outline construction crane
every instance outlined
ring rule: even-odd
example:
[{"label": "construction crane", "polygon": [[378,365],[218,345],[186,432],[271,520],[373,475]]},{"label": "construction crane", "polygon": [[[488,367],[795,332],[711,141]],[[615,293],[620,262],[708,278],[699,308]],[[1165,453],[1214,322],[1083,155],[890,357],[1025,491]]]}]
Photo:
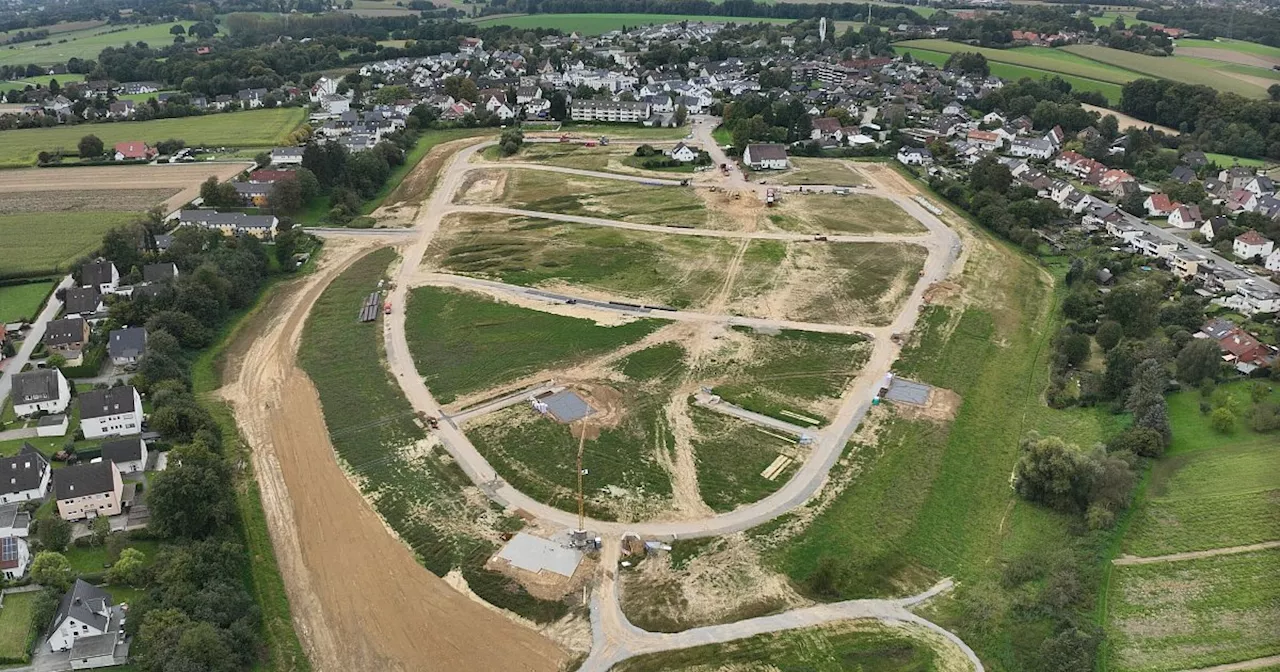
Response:
[{"label": "construction crane", "polygon": [[577,498],[578,520],[578,532],[585,534],[585,521],[584,506],[583,483],[583,467],[582,463],[586,431],[586,423],[584,419],[580,424],[580,439],[577,454]]}]

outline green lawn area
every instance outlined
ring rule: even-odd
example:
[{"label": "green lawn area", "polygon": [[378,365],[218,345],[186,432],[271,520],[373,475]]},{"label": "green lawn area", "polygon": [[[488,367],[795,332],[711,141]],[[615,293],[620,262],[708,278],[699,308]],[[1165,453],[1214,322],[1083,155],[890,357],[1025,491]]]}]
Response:
[{"label": "green lawn area", "polygon": [[1225,76],[1214,70],[1182,60],[1156,57],[1095,45],[1071,45],[1063,48],[1068,52],[1102,64],[1106,64],[1146,75],[1192,84],[1206,85],[1221,91],[1235,93],[1248,98],[1267,98],[1265,87],[1256,84]]},{"label": "green lawn area", "polygon": [[25,319],[34,320],[45,300],[56,284],[53,280],[18,285],[0,286],[0,323],[7,323]]},{"label": "green lawn area", "polygon": [[677,140],[685,137],[689,132],[687,126],[671,128],[644,127],[638,124],[581,123],[565,122],[562,126],[562,132],[571,133],[588,138],[603,137],[644,140]]},{"label": "green lawn area", "polygon": [[[64,63],[70,59],[95,60],[103,49],[110,46],[122,46],[127,43],[145,42],[154,47],[162,47],[172,44],[174,36],[168,32],[174,23],[162,23],[150,25],[125,27],[121,32],[120,27],[107,25],[57,34],[41,40],[21,43],[0,48],[0,65],[19,65],[32,64],[43,65]],[[186,28],[194,22],[186,21],[177,21]]]},{"label": "green lawn area", "polygon": [[1270,79],[1280,80],[1280,72],[1272,69],[1240,64],[1232,63],[1214,59],[1174,54],[1173,59],[1180,61],[1184,61],[1198,66],[1229,73],[1235,73]]},{"label": "green lawn area", "polygon": [[614,327],[602,327],[589,320],[559,316],[496,302],[475,294],[433,287],[411,289],[407,309],[407,336],[417,369],[441,403],[448,403],[459,396],[488,389],[553,366],[562,366],[610,351],[644,337],[664,324],[658,320],[642,320]]},{"label": "green lawn area", "polygon": [[[505,184],[501,195],[496,199],[490,194],[474,197],[463,191],[457,198],[458,202],[480,201],[545,212],[598,217],[652,225],[698,227],[707,225],[708,213],[703,202],[691,189],[672,186],[651,186],[624,181],[523,169],[501,169],[506,173]],[[480,170],[479,177],[489,176],[488,172]]]},{"label": "green lawn area", "polygon": [[[69,212],[59,213],[0,215],[0,240],[5,241],[0,247],[0,278],[7,275],[20,276],[41,273],[65,272],[73,262],[91,253],[100,246],[103,234],[109,229],[132,221],[140,214],[127,212]],[[0,135],[0,144],[5,136],[22,131],[12,131]],[[0,313],[10,312],[6,305]]]},{"label": "green lawn area", "polygon": [[[521,152],[505,160],[510,161],[532,161],[556,166],[632,175],[649,175],[664,179],[673,179],[668,173],[677,172],[691,173],[694,165],[688,164],[673,168],[655,169],[644,169],[642,162],[647,159],[634,156],[635,146],[621,145],[588,147],[579,143],[530,143],[524,145]],[[489,160],[500,160],[496,146],[485,151],[485,158]],[[669,149],[669,143],[662,143],[656,149]]]},{"label": "green lawn area", "polygon": [[693,15],[661,14],[621,14],[615,13],[581,14],[540,14],[507,16],[483,19],[473,22],[480,27],[500,25],[521,29],[554,28],[566,33],[577,32],[586,35],[596,35],[619,29],[686,21],[693,22],[731,22],[742,24],[763,22],[779,24],[792,23],[790,19],[779,19]]},{"label": "green lawn area", "polygon": [[1202,39],[1180,38],[1177,43],[1179,47],[1200,48],[1212,48],[1236,51],[1244,53],[1280,59],[1280,48],[1252,42],[1222,38],[1212,40]]},{"label": "green lawn area", "polygon": [[800,457],[793,443],[765,432],[753,424],[712,411],[692,406],[689,411],[697,437],[693,442],[697,460],[698,486],[703,501],[716,512],[724,512],[764,498],[784,485],[790,478],[802,460],[795,460],[772,480],[766,479],[762,474],[781,453]]},{"label": "green lawn area", "polygon": [[933,672],[938,670],[938,657],[928,645],[911,636],[912,630],[891,628],[866,621],[855,621],[824,628],[812,628],[760,635],[742,640],[641,656],[626,660],[615,667],[614,672],[710,672],[714,670],[783,670],[799,672]]},{"label": "green lawn area", "polygon": [[28,647],[30,643],[33,625],[34,607],[40,592],[7,594],[3,599],[3,605],[0,609],[0,658],[11,660],[24,660],[29,654]]},{"label": "green lawn area", "polygon": [[[992,75],[1011,81],[1017,81],[1023,78],[1037,80],[1049,77],[1059,77],[1070,84],[1075,91],[1095,91],[1101,94],[1113,105],[1118,104],[1122,94],[1122,84],[1066,74],[1055,70],[1040,69],[988,60]],[[913,58],[940,66],[944,65],[949,57],[949,53],[908,47],[894,46],[895,51],[900,54],[911,54]]]},{"label": "green lawn area", "polygon": [[1175,562],[1117,567],[1113,572],[1109,622],[1110,656],[1104,668],[1118,672],[1168,672],[1195,669],[1280,654],[1280,581],[1280,549]]},{"label": "green lawn area", "polygon": [[490,214],[465,214],[448,218],[438,246],[433,242],[429,262],[451,272],[489,278],[512,284],[534,287],[553,283],[568,283],[633,301],[684,308],[705,306],[721,288],[737,245],[728,239],[679,236]]},{"label": "green lawn area", "polygon": [[[82,547],[71,545],[63,554],[68,560],[73,571],[77,574],[101,573],[111,564],[106,546],[94,546]],[[159,541],[139,540],[129,541],[126,547],[137,549],[145,554],[147,564],[153,562],[157,553],[160,549]]]},{"label": "green lawn area", "polygon": [[[415,420],[415,412],[385,368],[381,321],[356,323],[354,317],[362,301],[376,286],[395,257],[393,249],[383,247],[358,260],[329,285],[317,301],[303,330],[298,361],[317,387],[328,431],[339,459],[374,504],[381,516],[416,554],[427,569],[440,576],[459,567],[472,590],[491,603],[540,622],[558,619],[568,610],[563,603],[538,600],[501,574],[484,570],[484,564],[497,549],[492,539],[467,532],[486,528],[505,516],[462,492],[472,486],[457,464],[444,460],[439,449],[405,448],[425,438],[425,432]],[[417,320],[433,326],[438,313],[427,309]],[[422,335],[410,313],[410,344]],[[464,331],[475,326],[469,323],[459,327]]]},{"label": "green lawn area", "polygon": [[163,139],[176,138],[185,140],[188,146],[217,146],[267,148],[282,142],[299,127],[307,116],[304,108],[277,108],[210,114],[202,116],[134,122],[117,122],[47,128],[10,130],[0,134],[0,167],[23,167],[33,165],[39,152],[59,150],[74,154],[79,140],[90,133],[99,137],[108,148],[121,141],[144,140],[153,143]]},{"label": "green lawn area", "polygon": [[1229,168],[1237,164],[1241,166],[1263,168],[1270,164],[1267,160],[1245,157],[1239,157],[1231,155],[1214,153],[1206,153],[1206,158],[1224,168]]}]

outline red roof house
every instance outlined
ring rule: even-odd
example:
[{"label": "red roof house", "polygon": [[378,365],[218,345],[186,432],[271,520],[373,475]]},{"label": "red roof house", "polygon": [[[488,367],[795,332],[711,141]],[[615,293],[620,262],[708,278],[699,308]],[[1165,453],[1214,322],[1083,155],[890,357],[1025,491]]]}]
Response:
[{"label": "red roof house", "polygon": [[143,141],[119,142],[114,146],[115,154],[115,160],[119,161],[124,160],[130,160],[149,159],[154,158],[158,154],[157,150]]}]

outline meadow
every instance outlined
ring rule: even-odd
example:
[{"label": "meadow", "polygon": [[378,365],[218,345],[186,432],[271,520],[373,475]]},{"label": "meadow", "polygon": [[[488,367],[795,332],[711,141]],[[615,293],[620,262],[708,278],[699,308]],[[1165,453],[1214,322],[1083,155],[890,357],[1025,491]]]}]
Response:
[{"label": "meadow", "polygon": [[72,58],[96,60],[102,50],[107,47],[122,46],[127,43],[144,42],[156,47],[171,45],[174,37],[169,31],[175,23],[187,28],[193,23],[189,21],[128,27],[121,31],[119,26],[106,25],[55,34],[41,40],[8,45],[0,48],[0,65],[23,65],[28,64],[47,65],[64,63]]},{"label": "meadow", "polygon": [[443,403],[449,403],[459,396],[489,389],[553,366],[562,366],[613,350],[642,338],[664,324],[657,320],[642,320],[614,327],[602,327],[589,320],[559,316],[496,302],[475,294],[432,287],[420,287],[410,291],[407,308],[408,341],[417,369],[435,396]]},{"label": "meadow", "polygon": [[1208,86],[1223,92],[1235,93],[1248,98],[1267,98],[1267,92],[1264,86],[1223,75],[1215,70],[1183,60],[1156,57],[1095,45],[1071,45],[1062,48],[1068,52],[1099,63],[1125,69],[1143,75],[1162,78],[1184,83]]},{"label": "meadow", "polygon": [[689,412],[697,437],[693,441],[697,462],[699,492],[704,502],[715,512],[728,512],[739,506],[757,501],[771,494],[787,482],[798,465],[798,460],[781,472],[771,481],[761,475],[780,454],[798,455],[794,444],[746,422],[697,407],[690,407]]},{"label": "meadow", "polygon": [[643,26],[683,22],[755,23],[762,22],[781,24],[792,23],[786,19],[777,19],[699,15],[653,14],[542,14],[506,16],[480,19],[473,23],[481,27],[499,25],[523,29],[552,28],[560,30],[566,34],[576,32],[586,35],[598,35],[610,31]]},{"label": "meadow", "polygon": [[[472,590],[489,602],[540,622],[557,619],[568,610],[563,604],[535,599],[503,575],[484,569],[484,564],[496,549],[486,521],[505,519],[481,498],[467,497],[463,490],[472,487],[462,470],[434,449],[405,451],[405,447],[426,438],[425,430],[418,424],[412,407],[382,363],[384,356],[381,322],[354,323],[354,311],[383,278],[396,253],[387,247],[357,260],[327,287],[314,305],[303,332],[297,360],[316,386],[332,443],[340,460],[384,519],[430,571],[440,576],[458,568]],[[418,331],[410,315],[410,343]]]},{"label": "meadow", "polygon": [[782,230],[809,233],[911,233],[926,234],[926,228],[890,199],[877,196],[862,194],[837,195],[831,194],[792,194],[781,200],[767,217]]},{"label": "meadow", "polygon": [[0,167],[25,167],[35,164],[40,151],[59,151],[75,155],[78,141],[86,135],[97,135],[108,149],[118,142],[144,140],[151,143],[170,138],[186,140],[187,146],[219,146],[266,149],[284,142],[306,119],[306,110],[301,108],[277,108],[138,122],[118,122],[34,129],[10,130],[0,134]]},{"label": "meadow", "polygon": [[94,251],[101,243],[103,234],[111,228],[132,221],[139,213],[107,211],[88,211],[61,213],[0,215],[0,240],[6,241],[0,247],[0,277],[20,277],[46,273],[68,272],[70,264]]},{"label": "meadow", "polygon": [[1118,84],[1123,84],[1139,77],[1137,73],[1121,66],[1097,62],[1054,49],[1024,48],[1003,50],[999,49],[978,47],[939,39],[921,39],[902,42],[895,46],[945,53],[970,52],[982,53],[990,62],[1005,63],[1053,73]]},{"label": "meadow", "polygon": [[31,320],[35,318],[48,295],[56,284],[53,280],[18,285],[0,286],[0,323],[7,323],[22,320]]},{"label": "meadow", "polygon": [[850,186],[862,185],[867,182],[863,177],[841,160],[793,157],[789,160],[792,168],[770,179],[774,182],[786,185],[827,185]]},{"label": "meadow", "polygon": [[1208,48],[1221,49],[1271,58],[1280,59],[1280,48],[1252,42],[1222,38],[1212,40],[1202,39],[1182,38],[1177,41],[1178,47],[1195,48]]},{"label": "meadow", "polygon": [[[1101,94],[1111,105],[1119,105],[1122,93],[1122,85],[1120,84],[1064,74],[1060,72],[1033,68],[1008,63],[996,62],[989,58],[989,66],[992,75],[1010,81],[1017,81],[1023,78],[1037,80],[1049,77],[1058,77],[1071,84],[1073,90],[1082,91],[1094,91]],[[940,67],[947,63],[950,53],[895,46],[895,52],[902,54],[910,54],[915,59],[933,64]]]},{"label": "meadow", "polygon": [[[651,186],[622,181],[553,173],[533,170],[503,169],[506,174],[502,192],[496,199],[489,195],[477,196],[464,192],[457,201],[497,202],[507,206],[556,213],[599,217],[652,225],[700,227],[707,224],[707,211],[703,203],[691,189],[669,186]],[[487,173],[480,173],[482,179]]]}]

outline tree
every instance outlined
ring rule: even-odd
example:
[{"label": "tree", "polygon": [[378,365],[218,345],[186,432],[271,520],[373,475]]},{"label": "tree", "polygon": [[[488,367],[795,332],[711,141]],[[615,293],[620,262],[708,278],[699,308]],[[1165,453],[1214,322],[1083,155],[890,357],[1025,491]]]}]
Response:
[{"label": "tree", "polygon": [[1234,432],[1236,419],[1235,415],[1229,408],[1222,407],[1214,409],[1210,415],[1210,425],[1216,432],[1224,434],[1229,434]]},{"label": "tree", "polygon": [[1179,353],[1176,360],[1177,372],[1177,378],[1185,383],[1196,384],[1207,379],[1216,380],[1221,367],[1221,353],[1217,343],[1208,339],[1192,339]]},{"label": "tree", "polygon": [[984,54],[972,52],[954,52],[947,60],[944,66],[945,69],[971,75],[989,76],[990,69]]},{"label": "tree", "polygon": [[1095,339],[1100,347],[1105,351],[1109,351],[1117,345],[1123,336],[1123,328],[1119,323],[1112,320],[1107,320],[1100,324],[1095,333]]},{"label": "tree", "polygon": [[1126,406],[1133,415],[1135,425],[1157,431],[1163,438],[1166,445],[1172,437],[1167,415],[1167,404],[1163,396],[1164,391],[1168,384],[1168,374],[1162,363],[1154,359],[1146,359],[1134,369]]},{"label": "tree", "polygon": [[1113,452],[1126,451],[1138,456],[1155,458],[1163,454],[1164,447],[1161,435],[1155,430],[1149,428],[1133,426],[1123,431],[1114,436],[1108,443],[1108,451]]},{"label": "tree", "polygon": [[224,459],[199,443],[176,447],[171,455],[171,466],[154,477],[147,499],[151,514],[150,529],[161,537],[202,539],[212,534],[229,522],[234,514],[234,505],[227,488],[231,475]]},{"label": "tree", "polygon": [[104,143],[95,135],[91,135],[82,136],[78,144],[78,153],[81,158],[96,158],[104,155]]},{"label": "tree", "polygon": [[1087,458],[1075,446],[1068,444],[1058,437],[1042,437],[1032,434],[1021,442],[1021,454],[1015,466],[1014,475],[1015,490],[1027,500],[1043,504],[1058,511],[1077,512],[1084,509],[1091,484]]},{"label": "tree", "polygon": [[445,94],[457,100],[464,100],[475,103],[478,99],[478,88],[476,82],[472,79],[459,75],[455,75],[446,78],[444,82]]},{"label": "tree", "polygon": [[1122,325],[1127,336],[1134,338],[1146,337],[1158,324],[1159,307],[1162,300],[1162,292],[1153,282],[1134,282],[1121,285],[1110,292],[1104,301],[1104,306],[1108,317]]},{"label": "tree", "polygon": [[688,116],[688,110],[686,106],[682,104],[677,104],[674,114],[674,121],[677,126],[683,126]]},{"label": "tree", "polygon": [[96,546],[101,546],[105,541],[111,532],[110,522],[105,516],[100,516],[95,518],[90,522],[89,527],[91,534],[91,543]]},{"label": "tree", "polygon": [[501,134],[499,142],[500,152],[502,156],[511,156],[518,153],[523,143],[523,133],[518,129],[508,129]]},{"label": "tree", "polygon": [[74,575],[70,564],[66,557],[60,553],[52,551],[41,551],[35,556],[30,568],[31,577],[37,583],[43,586],[65,592],[74,581]]},{"label": "tree", "polygon": [[216,176],[211,176],[201,184],[200,195],[206,207],[233,207],[240,205],[242,201],[234,186],[230,183],[221,183]]},{"label": "tree", "polygon": [[258,168],[265,168],[271,165],[272,161],[270,152],[263,151],[256,154],[254,160]]},{"label": "tree", "polygon": [[186,29],[182,25],[178,24],[174,24],[169,30],[170,34],[175,35],[186,35]]},{"label": "tree", "polygon": [[280,179],[273,184],[268,197],[268,202],[272,209],[279,213],[290,214],[299,211],[305,203],[302,194],[302,187],[298,179]]},{"label": "tree", "polygon": [[40,521],[37,535],[44,549],[55,551],[64,551],[67,547],[71,540],[71,524],[58,516],[52,516]]},{"label": "tree", "polygon": [[550,105],[548,113],[551,118],[558,121],[566,120],[568,116],[567,102],[564,93],[557,90],[551,94],[549,99]]},{"label": "tree", "polygon": [[995,156],[986,156],[973,165],[970,171],[970,186],[975,192],[989,190],[1002,195],[1007,192],[1013,181],[1012,175],[1007,167],[999,163]]},{"label": "tree", "polygon": [[1074,368],[1078,367],[1088,359],[1091,350],[1089,336],[1072,331],[1060,337],[1059,344],[1059,350],[1065,359],[1068,366]]},{"label": "tree", "polygon": [[135,548],[125,548],[117,560],[106,573],[107,580],[113,584],[120,584],[132,586],[138,586],[144,583],[145,573],[145,553]]}]

